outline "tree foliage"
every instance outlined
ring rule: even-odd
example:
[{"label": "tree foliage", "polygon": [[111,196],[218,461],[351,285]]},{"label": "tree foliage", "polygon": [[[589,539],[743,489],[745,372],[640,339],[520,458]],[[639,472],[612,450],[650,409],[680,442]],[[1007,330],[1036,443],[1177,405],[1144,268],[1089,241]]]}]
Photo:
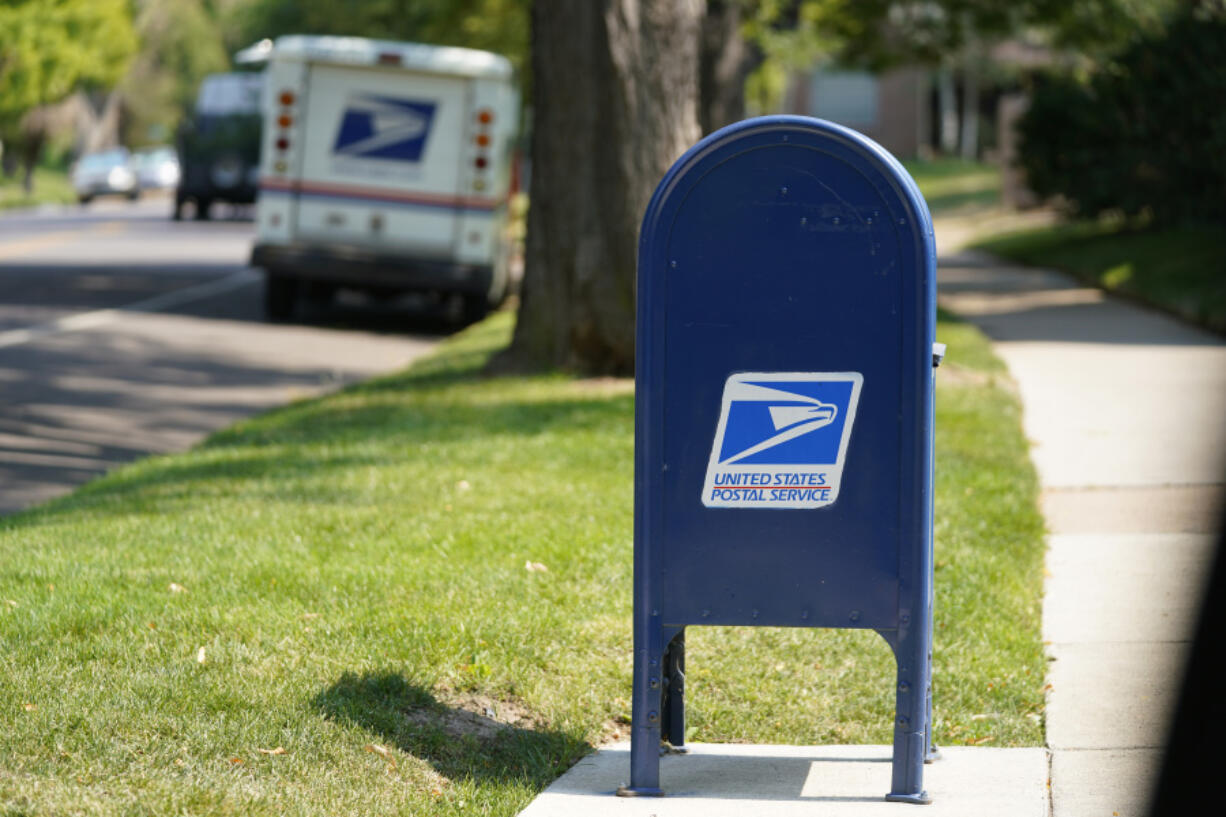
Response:
[{"label": "tree foliage", "polygon": [[902,64],[942,64],[978,40],[995,40],[1037,29],[1056,47],[1073,49],[1093,56],[1117,50],[1139,31],[1150,32],[1160,28],[1161,21],[1181,0],[991,0],[742,0],[748,8],[746,35],[774,59],[807,65],[817,56],[828,55],[844,63],[878,70]]},{"label": "tree foliage", "polygon": [[26,113],[38,106],[58,102],[82,86],[110,87],[121,78],[138,46],[128,0],[6,0],[0,7],[0,130],[8,133]]},{"label": "tree foliage", "polygon": [[527,59],[529,36],[529,4],[521,0],[238,0],[229,13],[230,46],[235,49],[260,39],[289,34],[327,34],[453,45],[492,51],[507,56],[517,68],[524,68]]},{"label": "tree foliage", "polygon": [[744,7],[742,33],[752,54],[753,68],[746,81],[745,95],[752,107],[760,111],[774,111],[782,99],[791,71],[810,68],[821,58],[834,54],[840,41],[829,16],[842,12],[841,0],[739,0]]},{"label": "tree foliage", "polygon": [[207,74],[226,70],[230,63],[216,15],[206,0],[138,0],[135,23],[141,46],[121,84],[127,115],[124,141],[129,144],[166,141],[174,131],[184,111],[190,109],[200,82]]}]

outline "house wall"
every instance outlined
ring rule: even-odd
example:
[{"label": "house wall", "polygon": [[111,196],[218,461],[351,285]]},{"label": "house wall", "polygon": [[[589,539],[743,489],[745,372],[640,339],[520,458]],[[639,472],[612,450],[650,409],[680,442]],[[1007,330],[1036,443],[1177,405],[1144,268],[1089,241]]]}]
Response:
[{"label": "house wall", "polygon": [[820,70],[795,75],[785,99],[786,112],[826,119],[862,132],[900,158],[916,157],[925,145],[928,132],[928,78],[926,73],[912,67],[876,74],[860,71]]}]

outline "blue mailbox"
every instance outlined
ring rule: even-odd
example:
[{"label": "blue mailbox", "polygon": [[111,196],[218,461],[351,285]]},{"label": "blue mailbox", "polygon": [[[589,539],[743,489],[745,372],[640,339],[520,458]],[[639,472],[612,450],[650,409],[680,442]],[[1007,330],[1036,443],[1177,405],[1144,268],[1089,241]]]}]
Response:
[{"label": "blue mailbox", "polygon": [[929,802],[922,786],[923,762],[931,757],[932,457],[935,296],[935,248],[929,212],[911,177],[886,150],[854,131],[821,120],[774,115],[734,124],[704,139],[678,160],[659,185],[643,219],[638,266],[634,599],[634,672],[631,782],[622,795],[660,795],[659,752],[684,747],[684,628],[693,625],[785,626],[872,629],[883,635],[896,657],[897,677],[891,801]]}]

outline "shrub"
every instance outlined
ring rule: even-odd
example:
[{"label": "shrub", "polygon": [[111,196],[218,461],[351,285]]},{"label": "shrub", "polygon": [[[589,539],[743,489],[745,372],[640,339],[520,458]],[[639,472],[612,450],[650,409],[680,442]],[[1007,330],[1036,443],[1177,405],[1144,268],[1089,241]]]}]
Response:
[{"label": "shrub", "polygon": [[1184,12],[1160,34],[1141,37],[1083,81],[1071,75],[1051,73],[1038,78],[1031,106],[1019,123],[1020,162],[1035,192],[1043,196],[1062,195],[1076,214],[1089,217],[1115,210],[1129,216],[1149,214],[1158,222],[1226,222],[1226,15]]}]

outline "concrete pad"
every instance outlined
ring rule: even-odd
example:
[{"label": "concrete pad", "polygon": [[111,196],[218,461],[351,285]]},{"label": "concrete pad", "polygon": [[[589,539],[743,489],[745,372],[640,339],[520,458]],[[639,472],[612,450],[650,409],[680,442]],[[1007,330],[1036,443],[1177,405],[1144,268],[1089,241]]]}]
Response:
[{"label": "concrete pad", "polygon": [[[617,817],[783,817],[787,815],[846,817],[911,814],[912,805],[884,801],[891,777],[890,746],[814,746],[690,744],[690,754],[661,757],[661,782],[667,796],[660,798],[620,798],[613,793],[629,778],[629,744],[624,742],[606,748],[581,761],[547,789],[521,813],[521,817],[563,817],[613,815]],[[934,800],[920,812],[925,817],[1048,817],[1048,753],[1042,748],[997,749],[973,747],[942,748],[943,759],[925,767],[925,788]]]},{"label": "concrete pad", "polygon": [[1190,641],[1215,549],[1215,537],[1205,534],[1085,534],[1051,536],[1047,563],[1048,574],[1043,612],[1043,637],[1057,643],[1088,642]]},{"label": "concrete pad", "polygon": [[1053,797],[1065,815],[1117,815],[1121,817],[1147,817],[1149,801],[1162,760],[1162,752],[1152,749],[1100,750],[1068,751],[1055,753],[1052,760],[1052,783]]},{"label": "concrete pad", "polygon": [[1051,686],[1046,712],[1048,746],[1053,750],[1158,748],[1163,745],[1179,690],[1188,642],[1099,642],[1080,644],[1051,644],[1048,651],[1055,659],[1049,666],[1048,680]]}]

